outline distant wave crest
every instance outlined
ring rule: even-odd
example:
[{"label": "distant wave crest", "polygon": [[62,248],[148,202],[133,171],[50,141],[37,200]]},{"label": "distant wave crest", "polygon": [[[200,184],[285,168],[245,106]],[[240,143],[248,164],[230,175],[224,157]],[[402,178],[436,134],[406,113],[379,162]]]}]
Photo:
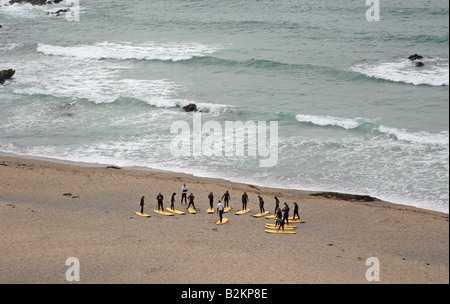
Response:
[{"label": "distant wave crest", "polygon": [[416,67],[414,63],[407,59],[401,59],[396,61],[376,63],[365,63],[357,65],[351,68],[354,71],[360,73],[370,78],[380,79],[395,82],[417,85],[444,86],[449,86],[449,64],[448,59],[432,58],[425,58],[423,61],[426,66],[420,67]]},{"label": "distant wave crest", "polygon": [[196,57],[201,57],[209,55],[220,49],[220,46],[197,43],[162,44],[153,42],[138,44],[123,42],[118,43],[106,42],[99,42],[91,45],[69,46],[57,46],[42,44],[38,44],[37,51],[45,55],[59,56],[98,60],[106,59],[119,60],[151,60],[174,61],[187,60]]},{"label": "distant wave crest", "polygon": [[381,125],[363,118],[357,118],[353,119],[349,118],[343,118],[328,116],[310,115],[296,114],[296,120],[303,123],[307,123],[324,127],[337,127],[349,130],[360,130],[364,132],[378,133],[390,136],[396,139],[396,140],[422,144],[441,145],[449,145],[449,131],[443,131],[439,133],[432,133],[424,131],[418,132]]}]

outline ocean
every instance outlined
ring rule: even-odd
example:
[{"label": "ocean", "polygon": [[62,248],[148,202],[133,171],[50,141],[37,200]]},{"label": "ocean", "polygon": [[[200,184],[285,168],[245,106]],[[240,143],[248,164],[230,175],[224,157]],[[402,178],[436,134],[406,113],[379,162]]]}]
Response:
[{"label": "ocean", "polygon": [[[8,1],[0,0],[0,69],[15,69],[15,76],[0,86],[0,152],[14,155],[129,167],[140,167],[220,178],[261,186],[370,195],[391,202],[449,213],[449,2],[445,0],[374,1],[368,6],[365,1],[321,0],[154,0],[148,1],[86,0],[40,6],[21,4],[4,6]],[[185,112],[182,107],[192,103],[196,103],[203,124],[212,122],[224,128],[227,122],[277,122],[277,163],[269,167],[260,166],[260,156],[225,154],[226,144],[213,147],[217,153],[197,155],[190,150],[181,156],[170,152],[176,135],[170,127],[180,121],[194,128],[186,135],[193,143],[195,114]],[[368,21],[367,12],[375,7],[373,2],[379,2],[379,21]],[[422,55],[424,67],[418,67],[407,57],[416,53]],[[74,4],[70,13],[46,14],[66,8]],[[223,143],[228,138],[217,133]],[[204,130],[203,137],[212,135]]]}]

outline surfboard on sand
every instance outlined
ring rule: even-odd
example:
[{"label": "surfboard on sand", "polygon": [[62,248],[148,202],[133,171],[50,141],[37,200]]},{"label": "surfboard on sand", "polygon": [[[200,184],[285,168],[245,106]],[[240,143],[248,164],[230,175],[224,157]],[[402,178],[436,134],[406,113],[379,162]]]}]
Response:
[{"label": "surfboard on sand", "polygon": [[135,212],[135,214],[143,217],[150,217],[150,215],[148,214],[139,212]]},{"label": "surfboard on sand", "polygon": [[224,209],[224,213],[225,213],[229,212],[232,208],[233,207],[225,207]]},{"label": "surfboard on sand", "polygon": [[214,209],[210,208],[208,210],[207,208],[207,213],[212,214],[215,212]]},{"label": "surfboard on sand", "polygon": [[[278,229],[279,226],[272,225],[268,224],[267,225],[266,223],[265,228],[270,229]],[[284,229],[287,230],[294,230],[298,227],[294,226],[284,226]]]},{"label": "surfboard on sand", "polygon": [[303,220],[293,220],[289,219],[289,223],[305,223],[305,221]]},{"label": "surfboard on sand", "polygon": [[221,223],[219,219],[219,222],[218,220],[216,224],[218,225],[222,225],[227,223],[228,222],[228,218],[223,218]]},{"label": "surfboard on sand", "polygon": [[166,210],[172,213],[174,213],[180,215],[184,215],[185,213],[185,212],[178,210],[170,208],[166,208]]},{"label": "surfboard on sand", "polygon": [[276,219],[276,215],[270,215],[268,216],[264,217],[267,219]]},{"label": "surfboard on sand", "polygon": [[237,212],[236,211],[236,215],[242,215],[246,213],[250,212],[250,209],[243,209],[245,210],[241,210]]},{"label": "surfboard on sand", "polygon": [[190,214],[195,214],[198,212],[196,210],[190,207],[190,208],[187,209]]},{"label": "surfboard on sand", "polygon": [[265,230],[265,232],[275,234],[296,234],[296,231],[286,230],[284,231],[280,229],[279,231],[277,230]]},{"label": "surfboard on sand", "polygon": [[168,212],[157,210],[153,210],[154,212],[162,215],[168,216],[172,216],[175,214],[173,213]]},{"label": "surfboard on sand", "polygon": [[270,211],[265,211],[265,212],[253,215],[253,217],[258,217],[256,218],[262,217],[270,213],[268,212]]}]

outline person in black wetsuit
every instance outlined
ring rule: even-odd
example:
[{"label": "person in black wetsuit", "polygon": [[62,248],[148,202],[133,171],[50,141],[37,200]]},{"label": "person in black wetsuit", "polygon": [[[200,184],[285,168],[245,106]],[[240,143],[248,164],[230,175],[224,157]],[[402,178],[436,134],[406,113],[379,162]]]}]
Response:
[{"label": "person in black wetsuit", "polygon": [[295,201],[294,203],[294,210],[293,219],[294,221],[297,215],[298,219],[299,221],[300,219],[299,212],[299,208],[297,203]]},{"label": "person in black wetsuit", "polygon": [[144,205],[145,203],[144,202],[145,196],[142,196],[141,201],[140,199],[140,203],[141,211],[140,211],[143,215],[144,211],[143,212],[144,209]]},{"label": "person in black wetsuit", "polygon": [[231,200],[230,196],[229,191],[225,191],[227,192],[222,196],[222,200],[224,201],[224,206],[227,207],[229,206],[229,201]]},{"label": "person in black wetsuit", "polygon": [[157,196],[158,208],[158,212],[161,208],[161,211],[164,211],[163,204],[163,200],[164,198],[162,194],[160,192]]},{"label": "person in black wetsuit", "polygon": [[188,198],[189,202],[187,209],[188,207],[188,210],[191,205],[192,205],[194,210],[196,210],[194,202],[195,197],[194,196],[192,192]]},{"label": "person in black wetsuit", "polygon": [[214,197],[213,192],[210,192],[210,194],[208,196],[210,207],[210,209],[214,209],[213,202],[214,204]]},{"label": "person in black wetsuit", "polygon": [[260,213],[266,212],[265,211],[264,206],[264,202],[263,198],[259,195],[258,194],[259,201]]},{"label": "person in black wetsuit", "polygon": [[176,193],[175,192],[172,194],[171,201],[171,209],[174,210],[175,208],[174,209],[175,197]]},{"label": "person in black wetsuit", "polygon": [[275,227],[278,227],[276,226],[281,225],[281,223],[283,220],[282,216],[282,212],[280,208],[277,208],[276,213],[276,220]]},{"label": "person in black wetsuit", "polygon": [[289,224],[289,213],[290,209],[286,202],[284,204],[285,206],[283,210],[283,219],[288,226]]},{"label": "person in black wetsuit", "polygon": [[279,201],[278,197],[275,196],[274,199],[275,197],[275,202],[276,204],[274,213],[276,214],[279,207],[280,202]]},{"label": "person in black wetsuit", "polygon": [[242,210],[246,210],[247,209],[248,197],[247,193],[245,191],[244,194],[242,196]]}]

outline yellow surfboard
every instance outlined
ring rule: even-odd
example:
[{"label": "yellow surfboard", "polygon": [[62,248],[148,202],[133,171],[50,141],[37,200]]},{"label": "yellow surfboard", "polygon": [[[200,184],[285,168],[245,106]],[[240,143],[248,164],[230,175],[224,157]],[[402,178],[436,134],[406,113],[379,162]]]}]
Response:
[{"label": "yellow surfboard", "polygon": [[166,211],[153,210],[154,212],[162,215],[169,216],[173,216],[174,214],[175,213],[165,212]]},{"label": "yellow surfboard", "polygon": [[143,213],[139,212],[135,212],[135,214],[143,217],[150,217],[150,215],[148,214]]},{"label": "yellow surfboard", "polygon": [[281,230],[277,231],[279,230],[265,230],[265,232],[275,234],[296,234],[296,231],[286,230],[285,231]]},{"label": "yellow surfboard", "polygon": [[255,217],[259,218],[264,216],[270,213],[268,212],[270,211],[265,211],[265,212],[253,215],[253,217]]},{"label": "yellow surfboard", "polygon": [[221,223],[219,219],[219,222],[218,220],[216,224],[218,225],[222,225],[227,223],[228,222],[228,218],[223,218]]},{"label": "yellow surfboard", "polygon": [[237,212],[236,211],[236,215],[242,215],[247,213],[250,212],[250,209],[243,209],[245,210],[241,210]]},{"label": "yellow surfboard", "polygon": [[215,212],[214,209],[210,208],[208,210],[207,208],[207,213],[212,214]]},{"label": "yellow surfboard", "polygon": [[198,212],[196,210],[190,207],[190,208],[187,209],[190,214],[195,214]]},{"label": "yellow surfboard", "polygon": [[[275,229],[277,230],[279,226],[269,225],[265,225],[265,228],[270,229]],[[292,226],[285,226],[284,229],[287,230],[294,230],[298,227]]]},{"label": "yellow surfboard", "polygon": [[180,215],[184,215],[185,213],[185,212],[170,208],[166,208],[166,210],[172,213],[178,214]]},{"label": "yellow surfboard", "polygon": [[225,213],[229,212],[232,208],[233,207],[225,207],[224,209],[224,213]]},{"label": "yellow surfboard", "polygon": [[269,215],[271,216],[267,216],[264,218],[269,219],[276,219],[277,216],[275,215]]},{"label": "yellow surfboard", "polygon": [[305,221],[303,220],[290,220],[289,218],[289,223],[305,223]]}]

